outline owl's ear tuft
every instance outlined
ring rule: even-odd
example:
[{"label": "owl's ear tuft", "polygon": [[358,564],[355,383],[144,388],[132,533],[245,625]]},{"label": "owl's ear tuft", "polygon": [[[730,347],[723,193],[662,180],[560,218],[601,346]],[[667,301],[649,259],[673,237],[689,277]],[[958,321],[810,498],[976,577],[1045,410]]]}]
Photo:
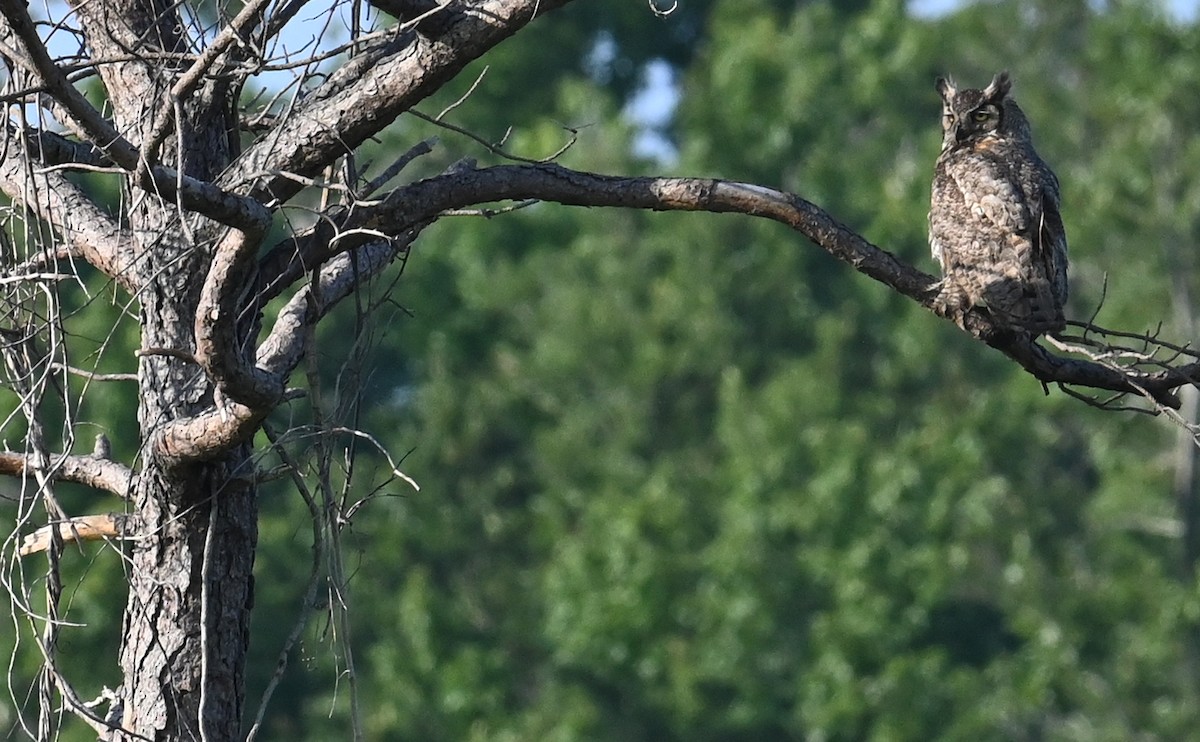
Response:
[{"label": "owl's ear tuft", "polygon": [[1011,89],[1011,80],[1008,71],[1001,71],[995,75],[991,82],[983,92],[984,98],[990,101],[997,101],[1006,97]]},{"label": "owl's ear tuft", "polygon": [[935,86],[944,101],[949,101],[957,92],[952,79],[942,77],[938,77],[936,81]]}]

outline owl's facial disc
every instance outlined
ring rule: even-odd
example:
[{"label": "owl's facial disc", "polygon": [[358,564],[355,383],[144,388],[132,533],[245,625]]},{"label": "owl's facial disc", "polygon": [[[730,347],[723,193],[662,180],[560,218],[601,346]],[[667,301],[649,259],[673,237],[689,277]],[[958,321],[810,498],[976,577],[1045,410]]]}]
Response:
[{"label": "owl's facial disc", "polygon": [[999,128],[1001,112],[999,107],[991,103],[987,103],[964,113],[957,121],[956,136],[957,140],[961,142],[976,137],[983,136],[995,131]]}]

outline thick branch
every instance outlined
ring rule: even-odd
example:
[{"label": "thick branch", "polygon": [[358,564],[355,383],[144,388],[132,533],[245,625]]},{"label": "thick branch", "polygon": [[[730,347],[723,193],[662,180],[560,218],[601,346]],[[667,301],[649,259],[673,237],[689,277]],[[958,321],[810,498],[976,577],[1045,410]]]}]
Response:
[{"label": "thick branch", "polygon": [[468,3],[451,3],[446,12],[437,14],[439,34],[431,37],[411,32],[350,60],[307,98],[303,105],[260,141],[251,146],[224,176],[221,184],[244,193],[247,181],[256,181],[249,193],[265,202],[271,199],[285,201],[301,189],[301,185],[278,174],[282,172],[311,176],[388,126],[396,117],[437,90],[466,66],[537,17],[565,4],[571,0],[478,0]]},{"label": "thick branch", "polygon": [[280,311],[270,333],[258,350],[259,365],[285,375],[296,368],[305,353],[304,339],[307,335],[305,328],[314,324],[339,302],[348,296],[362,283],[370,280],[390,264],[415,239],[415,234],[408,234],[402,239],[369,242],[354,251],[337,256],[320,269],[317,290],[308,285],[297,292]]},{"label": "thick branch", "polygon": [[111,168],[115,164],[93,145],[74,141],[54,132],[25,125],[19,130],[10,124],[7,131],[9,138],[24,136],[26,151],[33,153],[39,163],[46,165],[80,165],[93,168]]},{"label": "thick branch", "polygon": [[[1063,358],[1051,354],[1027,335],[1008,333],[997,328],[984,310],[972,309],[963,316],[950,316],[950,310],[937,300],[938,282],[934,277],[904,263],[847,228],[817,206],[797,196],[754,185],[721,180],[701,179],[605,176],[571,170],[552,164],[532,166],[502,166],[436,177],[395,190],[378,208],[363,209],[348,226],[395,233],[433,218],[442,211],[490,201],[536,199],[580,206],[611,206],[646,209],[739,213],[773,219],[802,233],[827,252],[945,318],[952,319],[977,338],[1008,355],[1039,380],[1121,392],[1146,393],[1163,405],[1178,406],[1171,389],[1200,380],[1200,370],[1195,363],[1151,373],[1131,369],[1119,370],[1090,361]],[[352,237],[338,244],[343,248],[358,246]]]},{"label": "thick branch", "polygon": [[151,443],[157,460],[169,467],[197,461],[212,459],[254,435],[263,419],[272,411],[270,407],[254,408],[232,401],[194,416],[175,420],[155,430]]},{"label": "thick branch", "polygon": [[[307,350],[305,339],[312,336],[305,329],[320,320],[333,306],[352,293],[358,285],[376,275],[407,247],[415,235],[410,233],[404,240],[374,241],[360,247],[355,251],[337,256],[319,271],[317,288],[305,287],[296,293],[279,312],[273,329],[257,352],[257,371],[283,381],[298,364]],[[252,436],[273,407],[269,402],[253,406],[234,402],[195,416],[175,421],[159,429],[155,436],[154,447],[161,459],[174,465],[211,458]]]},{"label": "thick branch", "polygon": [[[301,290],[280,313],[272,331],[257,353],[258,370],[283,380],[303,356],[303,331],[363,280],[379,271],[399,251],[396,245],[379,241],[379,234],[403,234],[405,245],[425,226],[445,211],[492,201],[538,199],[567,205],[739,213],[776,220],[797,230],[827,252],[943,317],[955,321],[973,336],[1005,353],[1039,380],[1148,395],[1164,405],[1174,406],[1173,388],[1200,380],[1200,366],[1192,364],[1153,373],[1109,367],[1095,362],[1054,356],[1028,335],[1000,331],[983,309],[972,309],[957,317],[938,298],[938,280],[874,245],[813,204],[797,196],[756,185],[709,179],[607,176],[570,170],[553,164],[503,166],[443,175],[396,189],[380,204],[337,214],[336,237],[323,249],[312,248],[308,256],[319,261],[341,254],[321,271],[319,291]],[[235,405],[173,424],[163,431],[161,450],[177,461],[209,456],[251,435],[267,412],[267,407]],[[283,261],[267,261],[283,274],[289,270]],[[359,250],[357,266],[345,256]]]},{"label": "thick branch", "polygon": [[[47,90],[63,106],[91,143],[102,150],[123,169],[132,173],[139,171],[140,153],[71,83],[49,54],[37,34],[27,9],[21,0],[0,0],[0,12],[22,44]],[[225,191],[213,184],[182,175],[171,169],[158,166],[143,172],[145,176],[134,179],[139,187],[168,199],[179,198],[185,208],[198,212],[223,224],[252,229],[269,221],[269,213],[257,202]]]},{"label": "thick branch", "polygon": [[[440,212],[492,201],[536,199],[569,205],[746,214],[779,221],[806,235],[822,248],[867,275],[930,307],[937,292],[937,279],[898,260],[894,255],[873,245],[815,205],[797,196],[756,185],[712,179],[609,176],[571,170],[554,164],[537,165],[509,165],[438,176],[394,190],[378,207],[362,208],[346,227],[396,233],[436,217]],[[354,239],[348,238],[338,243],[341,248],[358,246]]]},{"label": "thick branch", "polygon": [[22,205],[43,221],[51,225],[66,243],[71,254],[77,254],[130,291],[134,291],[133,272],[128,269],[135,258],[134,249],[116,222],[77,187],[59,173],[42,171],[25,155],[24,146],[37,146],[38,141],[10,140],[5,157],[0,160],[0,190],[14,202]]},{"label": "thick branch", "polygon": [[[128,467],[114,461],[94,456],[65,455],[53,459],[54,463],[48,472],[52,478],[58,481],[78,483],[111,493],[122,498],[128,498],[134,474]],[[13,452],[0,452],[0,474],[23,476],[32,472],[34,462],[30,455]]]},{"label": "thick branch", "polygon": [[269,409],[283,394],[283,378],[253,365],[244,350],[240,338],[238,321],[245,307],[244,299],[253,284],[246,279],[252,275],[257,250],[265,229],[248,232],[230,229],[217,247],[202,289],[195,322],[196,359],[213,380],[220,392],[228,399],[256,409]]},{"label": "thick branch", "polygon": [[[282,382],[298,365],[307,350],[306,341],[311,335],[306,329],[320,320],[332,307],[352,293],[358,285],[376,275],[407,247],[415,235],[410,233],[402,240],[370,242],[351,253],[339,255],[320,270],[316,289],[305,287],[298,291],[279,312],[273,329],[257,352],[257,373]],[[211,458],[254,435],[262,421],[272,410],[277,398],[254,405],[227,402],[202,414],[172,422],[156,431],[154,446],[160,459],[175,465]]]}]

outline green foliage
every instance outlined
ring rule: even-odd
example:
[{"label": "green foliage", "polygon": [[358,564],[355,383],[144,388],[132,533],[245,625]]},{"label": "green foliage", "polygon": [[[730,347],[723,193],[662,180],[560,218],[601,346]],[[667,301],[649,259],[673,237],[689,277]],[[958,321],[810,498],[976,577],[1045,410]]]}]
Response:
[{"label": "green foliage", "polygon": [[[357,602],[356,625],[370,627],[368,727],[375,736],[441,739],[1113,739],[1188,736],[1195,679],[1186,660],[1197,603],[1193,585],[1180,581],[1179,544],[1147,526],[1171,518],[1169,432],[1148,420],[1101,414],[1040,386],[1006,361],[774,226],[737,218],[577,212],[541,206],[499,220],[442,223],[422,239],[395,296],[415,315],[400,327],[389,373],[406,390],[367,417],[375,431],[397,426],[394,448],[417,447],[403,467],[424,485],[420,494],[378,501],[355,524],[364,571],[389,587]],[[937,144],[934,76],[951,70],[970,83],[1010,66],[1044,152],[1066,181],[1081,315],[1099,300],[1101,275],[1129,257],[1115,248],[1196,213],[1170,196],[1159,211],[1115,204],[1119,190],[1156,170],[1144,159],[1135,177],[1121,147],[1155,157],[1160,171],[1194,128],[1183,112],[1158,143],[1124,133],[1163,115],[1163,107],[1133,94],[1118,114],[1109,92],[1151,76],[1166,100],[1200,78],[1186,54],[1192,29],[1174,27],[1136,7],[1005,3],[973,6],[938,21],[914,21],[897,1],[851,10],[829,4],[717,3],[683,74],[684,99],[671,135],[681,151],[674,170],[778,184],[802,193],[907,260],[924,261],[927,182]],[[570,165],[618,173],[635,167],[606,93],[580,77],[557,89],[555,119],[596,121],[568,157]],[[1164,293],[1166,259],[1154,258],[1134,276],[1113,276],[1104,321],[1142,326],[1172,314]],[[1146,45],[1145,63],[1100,64],[1104,44]],[[491,101],[471,100],[463,117],[494,121]],[[1186,168],[1171,168],[1179,189],[1195,187]],[[531,146],[539,126],[533,116],[517,143]],[[1165,58],[1179,68],[1172,82],[1155,71]],[[1113,138],[1117,152],[1088,145]]]},{"label": "green foliage", "polygon": [[[366,738],[449,740],[811,739],[816,740],[1102,740],[1195,738],[1200,594],[1180,556],[1170,429],[1144,417],[1098,412],[1040,385],[1000,356],[776,226],[741,217],[584,211],[541,205],[493,219],[446,218],[422,236],[404,273],[366,328],[347,315],[322,330],[320,374],[332,386],[347,355],[370,343],[370,375],[352,381],[367,401],[353,422],[399,453],[422,491],[388,483],[344,531],[361,708]],[[493,140],[514,125],[507,150],[542,157],[565,141],[561,124],[584,129],[566,164],[612,173],[644,171],[621,113],[647,60],[662,57],[677,67],[684,99],[670,130],[680,173],[743,179],[797,191],[902,258],[932,270],[924,237],[929,181],[938,143],[935,76],[949,72],[974,85],[1009,67],[1042,153],[1062,177],[1073,260],[1073,317],[1088,317],[1105,294],[1100,322],[1132,331],[1159,323],[1182,339],[1172,292],[1194,293],[1200,174],[1200,28],[1174,25],[1144,3],[1017,1],[972,4],[938,20],[912,18],[900,0],[848,3],[739,0],[681,3],[681,14],[659,21],[641,4],[607,1],[556,13],[497,50],[477,91],[448,118]],[[249,697],[252,709],[301,606],[311,555],[307,508],[284,481],[264,489]],[[263,739],[343,738],[349,725],[348,688],[324,607],[314,613],[267,716]],[[464,154],[496,161],[467,139],[441,131],[442,148],[411,172],[428,175]],[[436,130],[404,118],[381,149],[381,161]],[[384,461],[361,447],[354,498],[365,496],[385,475]],[[107,422],[132,403],[120,392],[90,395],[88,416]],[[480,70],[469,71],[422,110],[435,114],[465,91]],[[90,613],[103,587],[89,575],[74,605]],[[586,62],[602,42],[615,49],[603,65]],[[102,341],[104,321],[76,331]],[[132,348],[127,323],[110,342]],[[88,618],[112,633],[112,619]]]}]

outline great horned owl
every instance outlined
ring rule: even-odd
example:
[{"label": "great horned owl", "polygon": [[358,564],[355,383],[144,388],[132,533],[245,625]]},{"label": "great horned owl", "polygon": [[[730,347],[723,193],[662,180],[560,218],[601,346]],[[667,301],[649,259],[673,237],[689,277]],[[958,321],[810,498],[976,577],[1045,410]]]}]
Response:
[{"label": "great horned owl", "polygon": [[961,313],[973,306],[984,306],[1000,328],[1034,335],[1060,332],[1065,326],[1063,308],[1067,298],[1067,243],[1060,213],[1059,181],[1034,150],[1027,118],[1010,95],[1011,82],[1006,72],[1000,72],[985,89],[957,89],[951,81],[939,77],[936,86],[943,100],[943,143],[936,164],[929,217],[929,234],[933,256],[941,265],[943,277],[939,300]]}]

